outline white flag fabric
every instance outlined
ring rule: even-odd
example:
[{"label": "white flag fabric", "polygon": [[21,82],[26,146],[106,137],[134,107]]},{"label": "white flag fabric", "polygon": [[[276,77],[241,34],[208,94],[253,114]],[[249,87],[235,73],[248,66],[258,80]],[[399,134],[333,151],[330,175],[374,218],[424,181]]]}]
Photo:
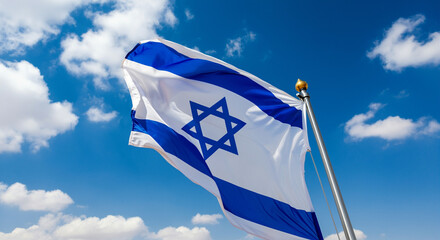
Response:
[{"label": "white flag fabric", "polygon": [[124,76],[130,92],[133,104],[132,113],[133,125],[129,141],[130,145],[155,149],[173,166],[194,182],[200,185],[217,197],[227,219],[235,226],[249,233],[264,239],[323,239],[304,179],[304,167],[305,155],[308,145],[304,104],[300,101],[254,76],[217,59],[169,41],[158,39],[139,43],[128,53],[123,63]]}]

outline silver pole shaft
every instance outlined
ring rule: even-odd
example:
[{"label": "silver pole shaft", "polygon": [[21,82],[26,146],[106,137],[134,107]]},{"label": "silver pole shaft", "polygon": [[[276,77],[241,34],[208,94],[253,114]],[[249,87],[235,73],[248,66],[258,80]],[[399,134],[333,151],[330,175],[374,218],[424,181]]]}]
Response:
[{"label": "silver pole shaft", "polygon": [[348,215],[338,184],[330,161],[324,142],[311,105],[310,100],[310,96],[306,90],[302,89],[298,96],[306,103],[307,111],[314,134],[317,142],[322,159],[327,175],[331,188],[335,201],[341,222],[344,230],[345,236],[347,240],[356,240],[355,234]]}]

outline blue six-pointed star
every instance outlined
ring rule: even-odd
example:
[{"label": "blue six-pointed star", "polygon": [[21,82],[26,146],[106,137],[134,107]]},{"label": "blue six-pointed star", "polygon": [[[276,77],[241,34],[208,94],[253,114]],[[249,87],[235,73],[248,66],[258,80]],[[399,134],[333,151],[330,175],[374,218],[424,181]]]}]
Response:
[{"label": "blue six-pointed star", "polygon": [[[210,107],[207,107],[194,102],[190,101],[190,105],[193,118],[194,119],[187,124],[181,129],[199,141],[204,159],[208,159],[211,155],[219,149],[223,149],[224,150],[232,153],[238,155],[238,152],[234,136],[246,123],[237,118],[229,115],[226,99],[224,98],[216,103]],[[201,124],[201,121],[211,115],[213,115],[219,118],[224,119],[226,129],[226,133],[217,141],[207,137],[203,135]]]}]

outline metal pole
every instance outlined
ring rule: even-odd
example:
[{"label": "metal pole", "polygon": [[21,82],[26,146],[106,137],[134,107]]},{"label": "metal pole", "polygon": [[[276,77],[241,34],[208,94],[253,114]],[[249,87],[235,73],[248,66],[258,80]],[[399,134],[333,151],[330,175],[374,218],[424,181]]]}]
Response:
[{"label": "metal pole", "polygon": [[308,86],[306,82],[299,79],[295,87],[298,92],[297,96],[302,99],[305,103],[312,128],[315,136],[322,159],[327,175],[333,195],[344,231],[347,240],[356,240],[355,234],[348,215],[338,184],[331,164],[330,160],[315,117],[310,101],[310,96],[307,91]]}]

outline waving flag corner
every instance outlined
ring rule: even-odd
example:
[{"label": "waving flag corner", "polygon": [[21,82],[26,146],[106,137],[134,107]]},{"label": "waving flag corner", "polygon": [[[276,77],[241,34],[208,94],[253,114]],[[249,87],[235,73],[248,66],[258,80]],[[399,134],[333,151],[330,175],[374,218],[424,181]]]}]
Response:
[{"label": "waving flag corner", "polygon": [[303,103],[260,79],[220,60],[172,42],[160,39],[141,42],[128,53],[123,63],[124,76],[131,95],[133,106],[131,115],[133,122],[129,145],[152,148],[159,152],[171,165],[181,171],[184,175],[216,196],[228,220],[235,226],[251,234],[266,239],[323,239],[310,199],[304,179],[304,165],[305,155],[308,145],[304,107]]}]

